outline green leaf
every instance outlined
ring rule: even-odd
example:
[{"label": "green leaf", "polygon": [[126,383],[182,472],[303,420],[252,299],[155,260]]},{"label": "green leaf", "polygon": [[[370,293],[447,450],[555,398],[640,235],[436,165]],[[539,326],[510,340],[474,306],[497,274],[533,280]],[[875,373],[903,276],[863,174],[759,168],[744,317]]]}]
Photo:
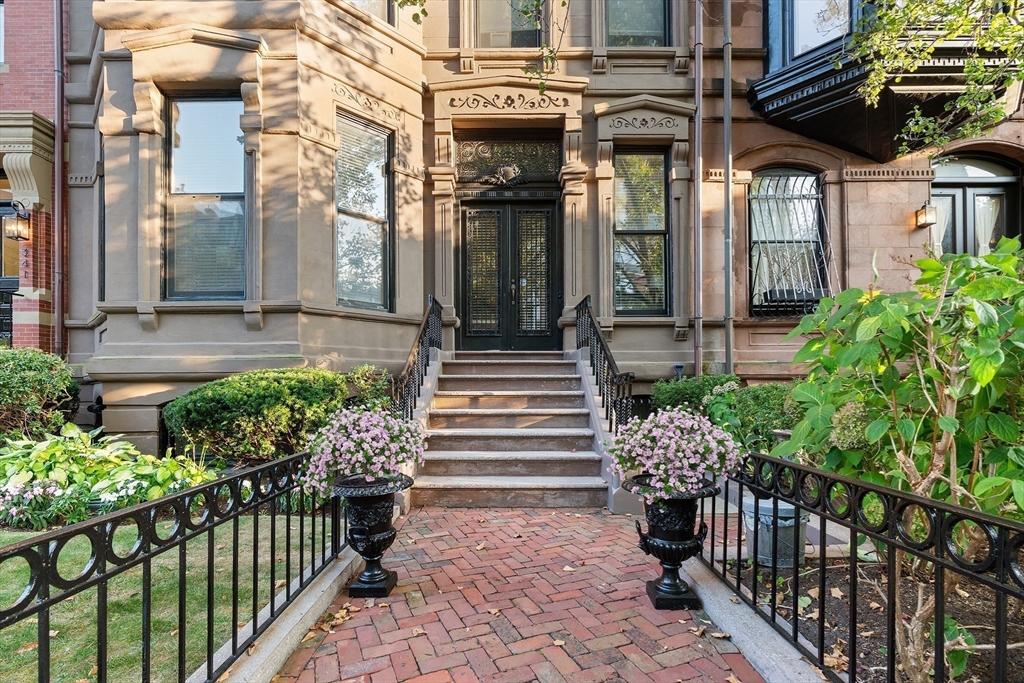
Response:
[{"label": "green leaf", "polygon": [[878,316],[869,316],[862,319],[858,325],[856,331],[855,340],[859,342],[868,340],[875,336],[880,324],[880,320]]},{"label": "green leaf", "polygon": [[888,420],[884,419],[879,419],[872,422],[865,430],[865,435],[869,443],[875,443],[881,439],[885,435],[889,428],[890,424]]},{"label": "green leaf", "polygon": [[985,386],[995,377],[1000,365],[993,356],[980,356],[980,355],[970,360],[969,368],[970,374],[981,386]]},{"label": "green leaf", "polygon": [[821,338],[816,338],[808,341],[795,356],[793,362],[797,363],[810,361],[819,359],[822,354],[822,350],[827,344],[826,340]]},{"label": "green leaf", "polygon": [[984,277],[980,277],[959,289],[961,294],[968,297],[985,301],[1000,299],[1007,299],[1015,296],[1024,289],[1019,280],[1003,275],[991,275]]},{"label": "green leaf", "polygon": [[989,415],[987,421],[988,427],[996,437],[1009,443],[1015,443],[1018,439],[1020,435],[1019,427],[1012,417],[1004,413],[994,413]]},{"label": "green leaf", "polygon": [[994,307],[986,302],[976,299],[973,303],[973,308],[978,318],[979,325],[986,326],[994,326],[998,324],[998,315]]},{"label": "green leaf", "polygon": [[837,295],[835,301],[841,306],[845,306],[855,304],[860,300],[864,293],[862,289],[856,288],[852,288],[844,291]]},{"label": "green leaf", "polygon": [[898,432],[903,438],[907,442],[913,441],[916,434],[916,423],[910,419],[904,418],[897,421],[896,426]]},{"label": "green leaf", "polygon": [[1005,485],[1010,480],[1005,477],[997,476],[981,478],[975,485],[972,493],[976,496],[980,497],[992,489],[999,486]]},{"label": "green leaf", "polygon": [[959,429],[959,422],[955,417],[945,416],[941,416],[938,421],[940,429],[945,432],[954,433]]},{"label": "green leaf", "polygon": [[1024,512],[1024,481],[1016,479],[1011,482],[1011,487],[1014,499],[1018,507]]},{"label": "green leaf", "polygon": [[809,408],[806,414],[806,418],[813,428],[817,430],[822,430],[828,427],[831,423],[831,418],[835,411],[835,407],[831,404],[826,404],[819,406],[813,406]]},{"label": "green leaf", "polygon": [[805,383],[799,385],[793,389],[792,394],[793,398],[800,403],[816,405],[822,405],[824,402],[824,397],[820,389],[814,383]]}]

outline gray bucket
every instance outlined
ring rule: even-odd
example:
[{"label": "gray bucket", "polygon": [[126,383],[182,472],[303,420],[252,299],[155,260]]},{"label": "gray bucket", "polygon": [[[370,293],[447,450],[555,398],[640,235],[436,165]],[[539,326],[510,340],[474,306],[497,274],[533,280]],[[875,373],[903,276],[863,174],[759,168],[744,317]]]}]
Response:
[{"label": "gray bucket", "polygon": [[777,527],[778,533],[776,566],[782,568],[793,568],[795,556],[799,565],[803,565],[807,522],[810,515],[801,509],[798,524],[795,518],[795,509],[793,505],[780,500],[778,504],[778,516],[777,521],[773,519],[773,503],[771,499],[757,499],[750,497],[744,497],[743,506],[748,558],[753,556],[753,519],[756,499],[758,523],[758,544],[756,556],[758,565],[772,566],[773,562],[772,552],[773,548],[773,522]]}]

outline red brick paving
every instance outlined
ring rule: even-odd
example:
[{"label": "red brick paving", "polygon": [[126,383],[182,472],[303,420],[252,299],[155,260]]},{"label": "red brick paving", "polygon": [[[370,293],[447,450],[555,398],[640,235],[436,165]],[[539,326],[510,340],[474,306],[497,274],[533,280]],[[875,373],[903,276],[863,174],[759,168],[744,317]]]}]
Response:
[{"label": "red brick paving", "polygon": [[[385,566],[398,571],[399,583],[390,598],[367,601],[339,596],[330,609],[335,613],[347,602],[361,609],[329,633],[320,631],[297,650],[275,678],[275,683],[378,683],[517,682],[674,683],[681,681],[728,683],[764,683],[732,642],[707,636],[716,629],[703,612],[655,611],[645,593],[645,582],[658,574],[657,562],[637,549],[634,519],[599,510],[485,509],[419,508],[399,521],[399,538],[385,557]],[[705,637],[697,637],[689,628],[707,626]]]}]

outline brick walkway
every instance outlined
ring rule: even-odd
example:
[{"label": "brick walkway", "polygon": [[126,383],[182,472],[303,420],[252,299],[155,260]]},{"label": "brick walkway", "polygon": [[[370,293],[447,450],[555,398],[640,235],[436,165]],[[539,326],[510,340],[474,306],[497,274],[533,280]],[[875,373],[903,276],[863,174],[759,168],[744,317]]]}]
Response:
[{"label": "brick walkway", "polygon": [[399,571],[399,585],[387,600],[349,600],[343,593],[331,608],[333,614],[351,601],[348,620],[303,642],[274,680],[278,683],[357,683],[478,681],[509,682],[543,681],[642,682],[710,681],[734,683],[755,683],[763,681],[729,639],[710,637],[717,629],[702,612],[656,612],[645,594],[645,581],[657,576],[657,563],[636,548],[635,517],[613,516],[602,510],[482,509],[419,508],[399,521],[399,538],[385,557],[385,566]]}]

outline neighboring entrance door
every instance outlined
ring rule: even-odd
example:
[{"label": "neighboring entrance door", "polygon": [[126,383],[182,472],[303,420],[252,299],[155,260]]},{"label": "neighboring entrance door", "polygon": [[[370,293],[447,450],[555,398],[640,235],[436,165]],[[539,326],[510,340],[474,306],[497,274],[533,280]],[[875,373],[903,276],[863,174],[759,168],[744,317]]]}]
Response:
[{"label": "neighboring entrance door", "polygon": [[463,238],[460,341],[459,348],[469,350],[553,350],[561,347],[557,324],[558,309],[558,254],[554,204],[529,202],[511,204],[470,204],[463,207]]}]

